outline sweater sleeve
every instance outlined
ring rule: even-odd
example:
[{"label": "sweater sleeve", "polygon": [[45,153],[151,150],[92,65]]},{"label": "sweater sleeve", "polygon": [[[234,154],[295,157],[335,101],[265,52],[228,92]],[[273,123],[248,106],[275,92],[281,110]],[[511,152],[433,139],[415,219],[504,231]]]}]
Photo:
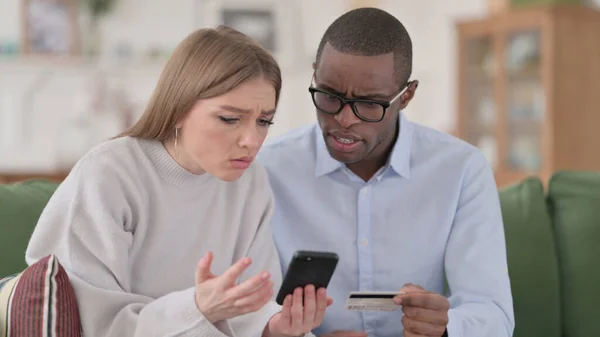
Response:
[{"label": "sweater sleeve", "polygon": [[271,224],[271,219],[274,209],[274,202],[272,192],[267,177],[266,172],[261,166],[257,165],[257,178],[255,184],[254,195],[258,195],[261,197],[256,199],[261,204],[251,205],[257,209],[262,210],[260,216],[260,222],[247,254],[253,261],[246,272],[242,275],[240,283],[263,270],[269,271],[274,285],[274,293],[273,300],[269,302],[262,308],[256,312],[232,318],[229,321],[237,336],[260,337],[271,317],[281,311],[281,307],[275,301],[276,294],[281,284],[282,280],[279,258],[272,235]]},{"label": "sweater sleeve", "polygon": [[67,272],[76,294],[84,335],[90,337],[129,336],[135,337],[160,336],[193,336],[216,337],[233,336],[226,321],[213,325],[198,310],[195,303],[195,287],[175,292],[156,298],[135,294],[130,283],[130,267],[129,250],[132,245],[134,228],[131,219],[137,211],[143,211],[134,207],[144,197],[140,190],[136,190],[134,179],[127,168],[105,161],[90,158],[79,162],[69,176],[58,188],[44,210],[35,229],[26,252],[26,262],[31,265],[44,256],[54,253]]}]

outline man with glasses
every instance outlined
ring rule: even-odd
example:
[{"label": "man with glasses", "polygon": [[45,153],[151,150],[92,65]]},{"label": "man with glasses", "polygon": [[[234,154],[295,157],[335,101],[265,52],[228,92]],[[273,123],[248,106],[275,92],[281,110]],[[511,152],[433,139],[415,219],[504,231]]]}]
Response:
[{"label": "man with glasses", "polygon": [[[264,146],[258,158],[267,169],[275,196],[275,210],[272,226],[284,274],[295,250],[334,251],[341,259],[327,291],[334,301],[316,335],[347,337],[354,336],[386,337],[396,336],[505,337],[512,336],[514,320],[502,220],[497,191],[492,172],[482,154],[475,148],[455,138],[410,122],[401,112],[415,95],[419,81],[410,80],[412,60],[412,42],[403,25],[386,11],[370,8],[361,8],[342,15],[326,30],[319,46],[308,90],[316,107],[318,123],[297,129]],[[401,291],[393,300],[401,308],[394,311],[348,310],[345,305],[351,291]]]}]

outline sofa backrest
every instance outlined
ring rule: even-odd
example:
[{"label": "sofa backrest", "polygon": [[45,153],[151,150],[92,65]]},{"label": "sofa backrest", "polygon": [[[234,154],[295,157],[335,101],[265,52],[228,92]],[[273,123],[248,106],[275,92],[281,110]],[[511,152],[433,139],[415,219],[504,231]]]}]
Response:
[{"label": "sofa backrest", "polygon": [[561,312],[560,283],[557,254],[551,220],[547,210],[546,198],[542,184],[538,179],[530,178],[517,185],[511,186],[500,190],[500,198],[505,231],[507,250],[507,256],[515,317],[515,328],[513,337],[562,337]]},{"label": "sofa backrest", "polygon": [[590,172],[558,172],[550,179],[549,186],[548,199],[554,227],[559,262],[562,305],[563,336],[580,337],[600,336],[600,325],[598,321],[600,317],[600,173]]},{"label": "sofa backrest", "polygon": [[29,180],[27,181],[10,184],[0,185],[0,278],[16,273],[20,272],[26,267],[25,258],[25,251],[31,235],[40,215],[46,204],[57,187],[58,183],[41,180]]}]

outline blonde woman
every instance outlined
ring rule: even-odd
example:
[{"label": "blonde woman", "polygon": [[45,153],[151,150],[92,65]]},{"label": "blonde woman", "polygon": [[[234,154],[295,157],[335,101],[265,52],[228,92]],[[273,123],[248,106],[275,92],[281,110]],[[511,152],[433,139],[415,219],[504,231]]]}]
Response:
[{"label": "blonde woman", "polygon": [[38,223],[26,253],[28,265],[49,254],[55,254],[68,273],[76,293],[85,337],[124,336],[213,336],[266,337],[303,335],[319,325],[329,301],[324,290],[309,286],[288,297],[281,308],[271,300],[281,280],[278,257],[272,239],[270,225],[273,201],[265,170],[253,161],[272,123],[281,87],[280,69],[272,56],[244,35],[228,27],[195,31],[180,44],[166,65],[147,108],[140,120],[129,130],[89,151],[76,165],[49,202]]}]

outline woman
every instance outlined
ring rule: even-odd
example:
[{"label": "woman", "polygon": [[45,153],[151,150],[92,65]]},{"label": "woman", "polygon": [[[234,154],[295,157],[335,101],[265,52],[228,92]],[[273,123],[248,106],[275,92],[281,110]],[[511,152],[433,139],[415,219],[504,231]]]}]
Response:
[{"label": "woman", "polygon": [[146,110],[138,123],[118,137],[93,148],[78,162],[50,200],[41,217],[27,249],[26,258],[29,265],[49,254],[55,254],[68,273],[77,296],[84,334],[89,337],[106,336],[293,336],[307,333],[321,322],[328,300],[324,289],[299,289],[280,307],[271,301],[281,279],[278,257],[272,239],[269,224],[273,208],[273,202],[265,171],[253,161],[273,121],[281,87],[280,70],[272,56],[244,35],[228,27],[195,31],[180,44],[165,67]]}]

